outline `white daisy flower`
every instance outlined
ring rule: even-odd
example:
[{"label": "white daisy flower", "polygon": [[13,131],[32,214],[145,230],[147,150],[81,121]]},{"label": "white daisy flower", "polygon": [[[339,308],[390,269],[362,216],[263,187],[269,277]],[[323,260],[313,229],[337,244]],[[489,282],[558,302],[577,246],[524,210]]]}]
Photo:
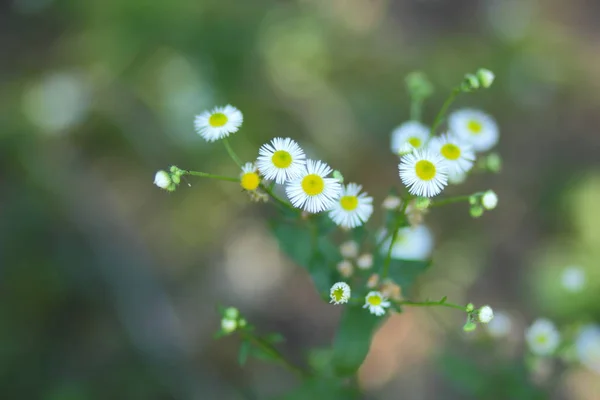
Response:
[{"label": "white daisy flower", "polygon": [[242,172],[240,175],[240,184],[242,188],[249,191],[253,191],[257,189],[260,183],[260,178],[257,172],[256,166],[253,163],[249,162],[242,166]]},{"label": "white daisy flower", "polygon": [[209,142],[213,142],[226,137],[233,133],[237,132],[243,121],[243,115],[238,109],[230,105],[226,105],[225,107],[216,107],[209,111],[205,111],[201,114],[195,117],[194,124],[196,130],[203,138]]},{"label": "white daisy flower", "polygon": [[170,176],[166,171],[162,170],[161,170],[157,172],[156,172],[155,176],[154,183],[158,187],[166,190],[172,183],[171,177]]},{"label": "white daisy flower", "polygon": [[487,190],[484,194],[481,199],[482,204],[485,209],[490,210],[494,209],[497,205],[498,201],[498,198],[496,194],[491,190]]},{"label": "white daisy flower", "polygon": [[362,308],[368,308],[369,312],[377,316],[381,316],[385,314],[386,310],[391,304],[387,299],[381,292],[375,291],[370,291],[365,298],[365,304]]},{"label": "white daisy flower", "polygon": [[576,351],[579,361],[588,368],[597,373],[600,374],[600,325],[587,325],[580,331],[576,339],[575,344]]},{"label": "white daisy flower", "polygon": [[347,259],[352,259],[357,257],[359,252],[359,246],[357,242],[353,240],[352,240],[344,242],[340,246],[339,248],[341,256]]},{"label": "white daisy flower", "polygon": [[473,163],[475,159],[475,155],[470,146],[453,135],[445,134],[440,137],[436,137],[431,140],[429,146],[430,151],[434,152],[442,156],[448,167],[448,174],[459,173],[466,173],[473,167]]},{"label": "white daisy flower", "polygon": [[416,149],[423,149],[429,138],[430,130],[428,127],[417,121],[407,121],[395,128],[391,135],[391,149],[394,154],[400,155],[408,153]]},{"label": "white daisy flower", "polygon": [[525,331],[525,337],[530,350],[534,355],[544,356],[552,354],[557,348],[560,342],[560,334],[553,323],[549,319],[539,318]]},{"label": "white daisy flower", "polygon": [[367,222],[373,212],[372,197],[367,196],[367,193],[360,193],[362,186],[354,183],[351,183],[342,188],[341,195],[333,207],[329,214],[330,218],[338,225],[344,228],[355,228]]},{"label": "white daisy flower", "polygon": [[273,138],[271,142],[262,146],[259,150],[259,156],[257,160],[257,165],[259,170],[264,177],[269,180],[275,180],[276,183],[282,184],[288,181],[296,179],[302,175],[306,161],[304,151],[296,142],[289,138]]},{"label": "white daisy flower", "polygon": [[291,202],[294,207],[303,209],[311,213],[317,213],[323,211],[330,210],[338,199],[340,195],[342,188],[337,179],[326,177],[333,171],[329,166],[321,161],[307,160],[306,166],[301,172],[300,177],[288,183],[286,187],[286,193]]},{"label": "white daisy flower", "polygon": [[369,253],[365,253],[358,257],[356,261],[356,264],[359,269],[363,269],[363,270],[371,268],[373,265],[373,255]]},{"label": "white daisy flower", "polygon": [[417,150],[402,157],[399,166],[399,175],[403,183],[407,186],[410,193],[417,196],[426,197],[432,197],[440,193],[447,184],[447,167],[443,158],[439,155],[426,150]]},{"label": "white daisy flower", "polygon": [[512,322],[509,316],[502,312],[496,312],[493,319],[486,325],[487,330],[490,335],[495,338],[499,338],[507,336],[510,332],[512,327]]},{"label": "white daisy flower", "polygon": [[478,318],[480,322],[486,324],[493,320],[494,316],[494,315],[493,311],[491,307],[486,305],[486,306],[481,307],[478,312]]},{"label": "white daisy flower", "polygon": [[[429,229],[424,225],[416,225],[418,226],[400,228],[395,241],[392,247],[391,256],[392,259],[414,260],[428,260],[433,249],[434,239]],[[381,246],[381,254],[386,256],[391,242],[391,236]],[[385,235],[385,231],[380,234],[380,241]]]},{"label": "white daisy flower", "polygon": [[331,297],[330,303],[336,304],[340,304],[347,303],[351,295],[351,290],[349,285],[344,282],[337,282],[331,287],[330,292],[330,299]]},{"label": "white daisy flower", "polygon": [[486,151],[490,149],[498,142],[499,136],[498,126],[493,118],[487,114],[481,111],[472,109],[463,109],[451,113],[448,118],[448,126],[451,132],[461,139],[465,141],[472,146],[473,150],[480,152]]},{"label": "white daisy flower", "polygon": [[569,266],[563,270],[561,277],[561,283],[564,289],[571,292],[580,292],[583,288],[585,284],[585,274],[582,268],[577,266]]}]

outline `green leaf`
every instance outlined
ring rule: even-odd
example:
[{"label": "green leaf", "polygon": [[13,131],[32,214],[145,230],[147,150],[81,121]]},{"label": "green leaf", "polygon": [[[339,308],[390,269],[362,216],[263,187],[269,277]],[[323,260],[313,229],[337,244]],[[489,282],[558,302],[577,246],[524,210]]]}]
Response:
[{"label": "green leaf", "polygon": [[399,285],[402,289],[404,294],[407,294],[419,275],[421,275],[430,265],[430,261],[406,260],[402,260],[392,259],[389,268],[389,277],[393,279],[395,283]]},{"label": "green leaf", "polygon": [[285,341],[285,337],[280,333],[271,333],[264,336],[264,340],[272,344],[277,343],[283,342]]},{"label": "green leaf", "polygon": [[251,344],[248,341],[244,340],[241,344],[238,355],[238,362],[240,366],[242,366],[246,363],[251,348]]},{"label": "green leaf", "polygon": [[311,233],[306,226],[303,226],[297,223],[288,223],[280,221],[272,221],[271,228],[274,235],[277,239],[281,250],[300,266],[306,268],[311,259],[312,251],[312,237]]},{"label": "green leaf", "polygon": [[360,307],[354,307],[346,306],[343,313],[333,344],[333,363],[336,374],[340,376],[349,376],[355,374],[358,369],[364,360],[369,350],[372,337],[376,329],[383,320],[383,318],[374,316],[364,309]]}]

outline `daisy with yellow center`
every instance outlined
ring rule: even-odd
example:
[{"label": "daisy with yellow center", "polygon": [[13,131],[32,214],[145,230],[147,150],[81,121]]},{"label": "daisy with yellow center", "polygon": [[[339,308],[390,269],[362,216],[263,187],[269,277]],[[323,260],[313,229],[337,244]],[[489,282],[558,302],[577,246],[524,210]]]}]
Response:
[{"label": "daisy with yellow center", "polygon": [[449,174],[468,172],[472,167],[475,159],[475,155],[470,146],[463,140],[458,139],[456,136],[447,134],[432,139],[429,145],[430,151],[437,153],[443,158],[447,165]]},{"label": "daisy with yellow center", "polygon": [[364,193],[360,193],[362,186],[354,183],[351,183],[342,189],[341,196],[335,204],[329,214],[330,218],[338,225],[344,228],[355,228],[367,222],[373,212],[373,198]]},{"label": "daisy with yellow center", "polygon": [[330,303],[336,304],[340,304],[347,303],[351,295],[351,290],[349,285],[344,282],[337,282],[331,287],[330,292],[330,299],[331,297]]},{"label": "daisy with yellow center", "polygon": [[296,142],[289,138],[274,138],[271,142],[263,145],[259,150],[259,156],[257,162],[257,167],[265,179],[272,180],[279,184],[298,178],[303,172],[305,164],[305,156],[304,152]]},{"label": "daisy with yellow center", "polygon": [[342,189],[338,179],[326,177],[333,171],[329,166],[321,161],[307,160],[306,165],[301,172],[300,177],[288,183],[286,187],[286,192],[287,196],[294,207],[299,208],[311,213],[315,213],[330,210],[338,199]]},{"label": "daisy with yellow center", "polygon": [[552,354],[557,348],[560,343],[560,334],[557,330],[553,322],[544,318],[539,318],[525,331],[525,338],[531,352],[536,355],[543,356]]},{"label": "daisy with yellow center", "polygon": [[481,152],[486,151],[495,146],[499,138],[499,132],[498,127],[494,119],[490,116],[482,111],[471,109],[463,109],[451,113],[448,118],[448,125],[449,129],[458,139],[463,141],[471,146],[474,151]]},{"label": "daisy with yellow center", "polygon": [[391,135],[391,149],[394,154],[402,155],[409,153],[414,150],[424,148],[429,138],[430,131],[428,127],[417,121],[407,121],[394,129]]},{"label": "daisy with yellow center", "polygon": [[260,183],[260,178],[258,174],[256,166],[252,163],[248,162],[242,168],[242,172],[240,175],[240,184],[242,188],[248,191],[254,191],[259,187]]},{"label": "daisy with yellow center", "polygon": [[402,157],[399,166],[399,175],[403,183],[407,186],[410,193],[416,196],[427,197],[432,197],[440,193],[447,184],[447,166],[443,158],[438,154],[425,150],[417,150]]},{"label": "daisy with yellow center", "polygon": [[226,137],[233,133],[237,132],[243,121],[243,115],[238,109],[230,105],[226,105],[225,107],[216,107],[209,111],[205,111],[201,114],[195,117],[194,124],[197,133],[210,143]]},{"label": "daisy with yellow center", "polygon": [[381,292],[377,291],[372,291],[367,294],[365,300],[365,304],[362,308],[368,308],[369,312],[377,316],[381,316],[385,314],[386,310],[391,304],[387,299]]}]

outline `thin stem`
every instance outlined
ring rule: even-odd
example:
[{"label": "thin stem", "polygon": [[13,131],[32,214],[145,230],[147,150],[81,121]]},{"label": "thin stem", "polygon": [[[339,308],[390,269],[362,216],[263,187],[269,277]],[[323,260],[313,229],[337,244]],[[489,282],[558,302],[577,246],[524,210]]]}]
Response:
[{"label": "thin stem", "polygon": [[[401,223],[397,222],[394,227],[394,230],[392,235],[390,244],[387,251],[386,257],[384,261],[383,267],[382,274],[381,273],[382,280],[387,278],[389,272],[389,268],[391,263],[391,255],[394,244],[397,238],[400,224]],[[399,222],[400,218],[398,218]]]},{"label": "thin stem", "polygon": [[449,96],[443,104],[442,107],[436,116],[432,125],[431,130],[431,136],[435,135],[436,130],[441,123],[449,107],[454,101],[461,92],[460,87],[455,87],[452,91]]},{"label": "thin stem", "polygon": [[289,203],[284,200],[278,196],[273,192],[273,185],[269,185],[269,187],[266,186],[262,184],[259,186],[276,202],[283,206],[292,210],[297,211],[297,209],[295,208]]},{"label": "thin stem", "polygon": [[395,302],[397,305],[416,306],[427,307],[436,306],[440,306],[450,308],[458,309],[466,312],[466,307],[459,305],[445,302],[445,299],[440,301],[429,301],[417,302],[408,300],[404,300]]},{"label": "thin stem", "polygon": [[233,150],[229,143],[228,138],[226,137],[222,139],[222,140],[227,151],[229,155],[236,164],[241,168],[242,166],[242,162]]},{"label": "thin stem", "polygon": [[220,180],[234,182],[240,182],[240,179],[235,177],[221,176],[198,171],[186,171],[188,170],[184,171],[185,175],[187,175],[203,177],[207,178]]},{"label": "thin stem", "polygon": [[479,192],[471,195],[465,195],[447,198],[446,199],[436,200],[432,201],[431,206],[431,207],[435,206],[439,206],[465,201],[470,201],[470,197],[475,197],[483,195],[483,192]]},{"label": "thin stem", "polygon": [[414,99],[411,103],[410,108],[410,119],[414,121],[419,121],[421,120],[422,110],[423,99],[419,98],[418,99]]},{"label": "thin stem", "polygon": [[249,340],[252,344],[264,351],[266,353],[275,358],[285,367],[291,372],[300,377],[305,377],[310,374],[306,371],[293,364],[288,360],[274,347],[269,343],[260,338],[248,333],[243,332],[242,335],[245,339]]}]

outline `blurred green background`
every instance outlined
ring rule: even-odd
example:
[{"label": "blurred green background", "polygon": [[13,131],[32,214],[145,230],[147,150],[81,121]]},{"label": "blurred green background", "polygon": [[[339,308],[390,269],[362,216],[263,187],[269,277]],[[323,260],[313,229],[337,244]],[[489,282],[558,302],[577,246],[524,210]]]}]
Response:
[{"label": "blurred green background", "polygon": [[[155,171],[172,165],[226,175],[239,173],[220,144],[207,144],[193,130],[193,116],[216,105],[233,104],[244,113],[244,124],[231,143],[243,160],[254,160],[260,145],[275,136],[292,136],[310,153],[343,172],[347,180],[361,182],[379,205],[391,185],[398,187],[397,158],[389,152],[389,133],[408,117],[408,100],[404,85],[405,74],[419,68],[437,85],[435,94],[424,110],[429,123],[448,93],[464,74],[485,66],[497,74],[492,89],[462,96],[456,106],[474,106],[495,115],[500,126],[504,169],[500,175],[477,175],[445,194],[463,194],[492,188],[499,194],[499,208],[474,221],[464,203],[433,210],[426,221],[437,237],[434,265],[423,278],[415,296],[491,305],[514,316],[514,334],[500,343],[475,345],[478,339],[459,334],[463,316],[451,311],[410,310],[392,318],[377,334],[359,377],[368,399],[475,399],[464,382],[478,381],[477,371],[438,362],[440,354],[480,360],[490,368],[522,359],[522,330],[539,315],[559,322],[600,321],[600,155],[600,3],[594,0],[171,0],[87,0],[8,0],[0,2],[1,90],[0,101],[0,399],[78,400],[83,399],[259,399],[283,393],[298,383],[282,369],[255,360],[242,369],[236,363],[238,341],[233,337],[214,342],[211,337],[220,324],[215,303],[236,305],[261,331],[281,331],[287,338],[282,351],[300,363],[308,348],[328,346],[339,317],[339,308],[322,304],[306,274],[281,255],[264,222],[270,209],[249,202],[237,185],[194,178],[170,195],[152,185]],[[553,399],[598,399],[598,376],[579,367],[559,365],[548,396]],[[588,273],[587,289],[577,296],[566,294],[558,284],[561,267],[579,263]],[[489,393],[499,393],[508,383],[493,372]],[[448,369],[463,372],[462,380],[443,371]],[[501,398],[528,398],[526,393]]]}]

